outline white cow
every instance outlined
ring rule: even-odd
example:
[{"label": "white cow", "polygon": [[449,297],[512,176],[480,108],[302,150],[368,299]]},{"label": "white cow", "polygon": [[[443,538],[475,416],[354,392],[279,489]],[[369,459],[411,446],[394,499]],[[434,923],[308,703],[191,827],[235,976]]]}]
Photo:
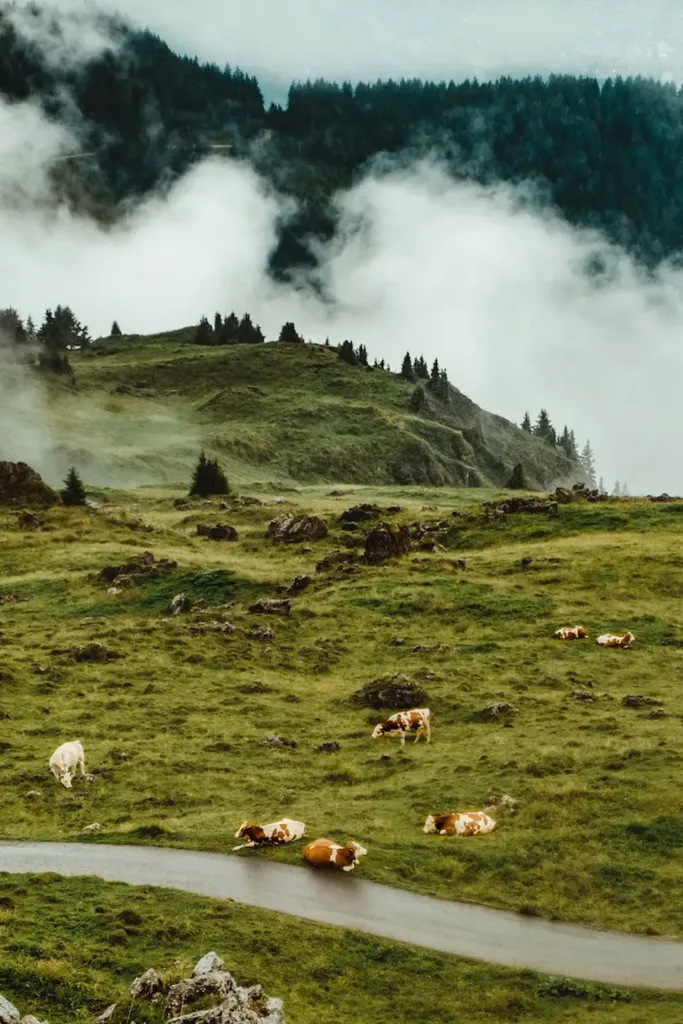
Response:
[{"label": "white cow", "polygon": [[49,767],[56,779],[67,789],[72,788],[72,779],[79,764],[82,776],[86,776],[83,745],[79,739],[71,742],[66,742],[56,749],[49,760]]}]

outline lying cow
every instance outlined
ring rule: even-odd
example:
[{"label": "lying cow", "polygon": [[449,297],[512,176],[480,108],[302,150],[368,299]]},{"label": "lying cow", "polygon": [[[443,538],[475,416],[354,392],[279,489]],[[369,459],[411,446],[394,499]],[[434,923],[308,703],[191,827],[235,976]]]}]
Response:
[{"label": "lying cow", "polygon": [[72,779],[79,764],[82,776],[86,776],[83,747],[80,740],[66,742],[56,749],[49,760],[49,767],[56,779],[67,789],[72,788]]},{"label": "lying cow", "polygon": [[358,858],[367,854],[367,850],[354,841],[350,841],[342,846],[328,839],[322,838],[312,842],[305,847],[302,852],[304,857],[312,864],[316,866],[330,866],[348,872],[352,871],[358,863]]},{"label": "lying cow", "polygon": [[254,848],[269,845],[277,845],[297,841],[303,837],[306,827],[304,823],[290,819],[284,818],[279,821],[262,826],[245,821],[235,834],[235,838],[248,840],[244,843],[233,848],[235,851],[245,848]]},{"label": "lying cow", "polygon": [[405,745],[406,735],[415,734],[415,744],[419,741],[420,736],[424,734],[429,744],[431,738],[430,709],[411,709],[413,710],[399,712],[391,716],[386,720],[375,726],[371,738],[375,739],[386,736],[400,736],[402,745]]},{"label": "lying cow", "polygon": [[573,627],[562,627],[557,630],[554,635],[557,638],[561,640],[575,640],[588,638],[588,631],[582,626],[577,625]]},{"label": "lying cow", "polygon": [[452,813],[434,816],[430,815],[426,819],[423,831],[427,834],[434,833],[441,835],[459,835],[466,836],[485,835],[497,830],[497,822],[483,812],[473,812],[457,813]]},{"label": "lying cow", "polygon": [[625,649],[629,648],[635,637],[630,631],[624,634],[613,634],[609,633],[598,637],[597,642],[600,646],[614,648],[620,648]]}]

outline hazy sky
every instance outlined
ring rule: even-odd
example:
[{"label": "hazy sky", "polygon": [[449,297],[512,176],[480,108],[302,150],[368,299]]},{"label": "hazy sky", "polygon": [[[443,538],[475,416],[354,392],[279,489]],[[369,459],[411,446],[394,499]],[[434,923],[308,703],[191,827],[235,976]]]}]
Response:
[{"label": "hazy sky", "polygon": [[[173,48],[222,64],[238,65],[262,77],[268,93],[292,80],[320,76],[351,80],[409,76],[456,79],[539,72],[642,73],[683,79],[683,3],[679,0],[289,0],[264,0],[251,4],[231,0],[104,0],[103,5],[159,32]],[[72,9],[84,6],[80,0],[54,0],[57,7]]]}]

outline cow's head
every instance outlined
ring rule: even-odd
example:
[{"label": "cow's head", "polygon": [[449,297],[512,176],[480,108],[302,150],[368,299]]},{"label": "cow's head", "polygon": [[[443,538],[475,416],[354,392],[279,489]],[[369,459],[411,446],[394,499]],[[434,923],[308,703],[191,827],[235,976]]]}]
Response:
[{"label": "cow's head", "polygon": [[73,772],[68,771],[61,775],[60,781],[63,786],[67,789],[71,789],[72,787]]},{"label": "cow's head", "polygon": [[375,727],[372,733],[371,739],[380,738],[386,734],[384,723],[378,723]]},{"label": "cow's head", "polygon": [[588,638],[588,633],[586,629],[581,626],[577,626],[577,638]]},{"label": "cow's head", "polygon": [[238,830],[235,834],[235,838],[247,838],[251,840],[255,839],[253,832],[258,829],[260,832],[260,827],[250,823],[248,821],[244,821]]},{"label": "cow's head", "polygon": [[426,818],[425,824],[423,830],[425,834],[433,833],[436,832],[436,822],[434,816],[430,815]]},{"label": "cow's head", "polygon": [[352,856],[353,861],[357,861],[359,857],[367,855],[367,850],[358,843],[354,841],[350,841],[345,844],[345,846]]}]

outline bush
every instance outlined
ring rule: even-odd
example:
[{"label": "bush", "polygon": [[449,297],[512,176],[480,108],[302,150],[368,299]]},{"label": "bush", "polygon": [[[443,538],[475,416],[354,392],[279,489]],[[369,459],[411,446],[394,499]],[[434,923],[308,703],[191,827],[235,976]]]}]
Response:
[{"label": "bush", "polygon": [[60,493],[63,503],[69,506],[84,506],[86,503],[86,492],[83,484],[75,468],[72,466],[64,483],[64,488]]},{"label": "bush", "polygon": [[229,493],[228,481],[217,460],[207,459],[203,451],[195,468],[189,495],[205,498],[211,495],[225,495]]},{"label": "bush", "polygon": [[303,343],[303,338],[299,335],[293,322],[286,322],[281,329],[279,337],[279,342]]},{"label": "bush", "polygon": [[523,466],[519,462],[514,468],[506,486],[510,489],[529,490],[524,471]]}]

